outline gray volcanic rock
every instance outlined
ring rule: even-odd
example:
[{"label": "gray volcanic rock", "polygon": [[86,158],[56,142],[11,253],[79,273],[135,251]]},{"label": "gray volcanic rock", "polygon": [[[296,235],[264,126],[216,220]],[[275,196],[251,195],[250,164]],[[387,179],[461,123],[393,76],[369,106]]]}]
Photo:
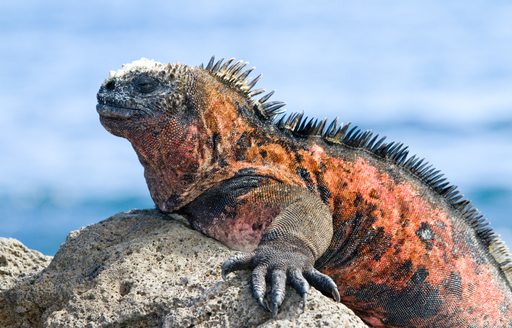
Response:
[{"label": "gray volcanic rock", "polygon": [[248,272],[232,274],[225,283],[220,276],[220,265],[228,257],[235,253],[219,243],[189,228],[183,218],[167,216],[156,211],[133,211],[118,214],[104,221],[71,233],[48,267],[40,273],[28,278],[19,280],[15,286],[0,293],[0,326],[8,327],[218,327],[367,327],[347,308],[312,289],[305,312],[301,314],[301,299],[291,288],[276,321],[271,319],[270,314],[258,306],[251,296]]},{"label": "gray volcanic rock", "polygon": [[10,288],[20,279],[31,276],[45,268],[51,262],[51,257],[34,250],[29,249],[16,239],[8,238],[0,238],[0,291]]}]

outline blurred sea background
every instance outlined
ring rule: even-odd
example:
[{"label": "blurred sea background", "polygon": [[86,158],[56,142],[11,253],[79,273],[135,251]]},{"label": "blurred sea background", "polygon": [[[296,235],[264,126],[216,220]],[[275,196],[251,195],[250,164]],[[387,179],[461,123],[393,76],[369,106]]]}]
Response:
[{"label": "blurred sea background", "polygon": [[30,247],[52,256],[64,240],[68,232],[99,221],[119,211],[153,206],[143,176],[143,170],[128,142],[110,135],[101,127],[95,110],[97,90],[109,71],[140,57],[198,65],[213,55],[247,60],[265,75],[258,86],[277,91],[273,98],[287,102],[287,111],[303,111],[308,115],[349,121],[409,145],[412,152],[425,157],[445,174],[484,214],[510,247],[512,243],[512,65],[512,3],[508,1],[461,0],[401,1],[377,0],[363,1],[176,1],[33,1],[1,1],[0,10],[0,236],[17,238]]}]

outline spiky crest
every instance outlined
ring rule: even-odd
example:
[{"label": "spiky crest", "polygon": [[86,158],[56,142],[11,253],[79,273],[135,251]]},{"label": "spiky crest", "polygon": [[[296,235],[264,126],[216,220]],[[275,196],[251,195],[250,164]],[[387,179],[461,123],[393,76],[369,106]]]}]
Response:
[{"label": "spiky crest", "polygon": [[243,70],[247,63],[240,61],[235,61],[232,57],[223,63],[224,59],[216,61],[213,56],[206,67],[200,66],[223,81],[227,85],[234,88],[246,96],[249,102],[253,104],[256,113],[266,121],[270,122],[282,131],[287,131],[297,138],[319,137],[326,142],[333,145],[341,145],[366,151],[383,160],[387,160],[400,167],[421,181],[437,194],[444,198],[447,202],[474,230],[478,238],[498,264],[512,289],[512,254],[500,237],[494,232],[485,218],[460,192],[457,187],[449,183],[444,175],[424,159],[414,155],[409,157],[409,149],[403,143],[393,142],[384,142],[386,138],[370,131],[363,131],[356,126],[350,127],[351,122],[338,124],[337,118],[327,125],[327,119],[309,118],[302,113],[291,113],[287,115],[283,115],[274,123],[274,119],[280,114],[284,113],[283,107],[286,103],[277,101],[266,102],[274,94],[273,90],[259,99],[255,99],[254,96],[263,93],[265,89],[258,89],[251,91],[261,75],[250,81],[246,78],[254,69]]},{"label": "spiky crest", "polygon": [[224,57],[216,62],[213,55],[205,68],[202,63],[199,67],[209,72],[214,76],[218,78],[227,85],[243,94],[252,105],[257,115],[264,119],[266,121],[271,121],[278,115],[284,113],[284,111],[280,109],[286,104],[284,102],[276,101],[268,101],[271,96],[273,95],[274,91],[270,91],[259,99],[254,96],[264,93],[266,89],[253,89],[254,87],[261,77],[261,74],[252,79],[247,78],[254,69],[254,67],[244,70],[248,63],[240,60],[235,61],[234,57],[224,61]]}]

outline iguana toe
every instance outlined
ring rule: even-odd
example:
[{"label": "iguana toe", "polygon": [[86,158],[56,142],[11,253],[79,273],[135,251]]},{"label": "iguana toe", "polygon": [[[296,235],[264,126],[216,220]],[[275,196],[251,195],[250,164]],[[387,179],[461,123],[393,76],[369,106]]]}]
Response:
[{"label": "iguana toe", "polygon": [[252,287],[253,295],[257,301],[259,305],[260,305],[267,310],[271,310],[265,300],[266,286],[266,276],[268,268],[262,265],[258,266],[253,270],[251,279],[252,283]]},{"label": "iguana toe", "polygon": [[282,303],[285,297],[286,287],[286,274],[284,270],[278,269],[272,270],[271,279],[271,297],[272,303],[271,301],[272,309],[271,307],[272,316],[275,318],[277,315],[279,307]]},{"label": "iguana toe", "polygon": [[244,270],[248,270],[252,268],[252,260],[254,254],[250,253],[241,254],[231,257],[222,264],[221,273],[222,278],[226,281],[227,274],[235,271]]},{"label": "iguana toe", "polygon": [[328,276],[313,268],[312,269],[304,273],[305,278],[309,281],[309,283],[317,289],[326,293],[332,295],[333,299],[340,303],[340,295],[336,283]]},{"label": "iguana toe", "polygon": [[304,313],[307,300],[307,295],[309,292],[310,286],[306,279],[304,277],[301,271],[295,268],[292,268],[288,270],[288,281],[297,292],[303,299],[302,310]]}]

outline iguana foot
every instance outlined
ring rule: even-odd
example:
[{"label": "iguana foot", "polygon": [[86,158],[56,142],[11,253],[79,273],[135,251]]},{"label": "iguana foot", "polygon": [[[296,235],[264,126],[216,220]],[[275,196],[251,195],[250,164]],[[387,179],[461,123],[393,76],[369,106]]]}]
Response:
[{"label": "iguana foot", "polygon": [[[302,308],[304,312],[310,285],[323,292],[330,295],[338,302],[340,301],[340,296],[336,285],[330,277],[320,272],[313,267],[314,259],[312,254],[306,252],[303,246],[297,245],[293,245],[293,243],[273,240],[275,241],[262,242],[253,253],[248,253],[232,257],[223,263],[222,268],[222,276],[225,280],[227,274],[235,271],[253,269],[251,278],[253,295],[257,301],[262,307],[271,312],[274,318],[277,316],[278,310],[285,297],[285,291],[286,283],[289,283],[303,299]],[[265,298],[267,291],[267,282],[270,282],[270,305]]]}]

